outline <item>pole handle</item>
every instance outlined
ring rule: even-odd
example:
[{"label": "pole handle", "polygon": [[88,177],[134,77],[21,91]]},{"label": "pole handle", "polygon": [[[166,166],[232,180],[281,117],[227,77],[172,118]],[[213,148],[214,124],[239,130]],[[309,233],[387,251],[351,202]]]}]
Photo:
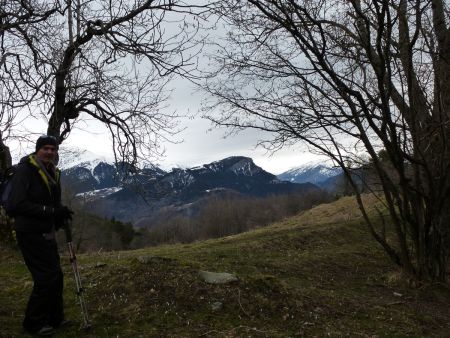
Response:
[{"label": "pole handle", "polygon": [[71,225],[71,221],[67,219],[63,221],[63,226],[66,238],[66,242],[68,243],[72,242],[72,236]]}]

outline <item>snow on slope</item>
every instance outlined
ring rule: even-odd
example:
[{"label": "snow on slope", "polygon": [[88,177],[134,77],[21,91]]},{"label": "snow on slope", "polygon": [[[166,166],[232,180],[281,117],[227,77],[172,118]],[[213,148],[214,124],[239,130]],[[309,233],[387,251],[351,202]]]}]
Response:
[{"label": "snow on slope", "polygon": [[103,198],[109,195],[119,191],[123,188],[119,187],[110,187],[112,188],[107,188],[95,190],[93,190],[86,192],[76,194],[76,197],[81,198],[86,202],[87,201],[91,201],[99,198]]},{"label": "snow on slope", "polygon": [[60,156],[59,165],[58,163],[59,168],[63,170],[68,169],[75,167],[83,167],[92,171],[98,164],[102,162],[110,164],[114,163],[114,159],[99,156],[89,151],[75,148],[61,148],[59,152]]},{"label": "snow on slope", "polygon": [[324,181],[331,177],[338,176],[341,172],[341,168],[333,167],[332,163],[324,161],[312,161],[304,164],[298,167],[293,168],[277,176],[281,180],[283,180],[298,183],[304,183],[308,182],[313,183],[319,183]]}]

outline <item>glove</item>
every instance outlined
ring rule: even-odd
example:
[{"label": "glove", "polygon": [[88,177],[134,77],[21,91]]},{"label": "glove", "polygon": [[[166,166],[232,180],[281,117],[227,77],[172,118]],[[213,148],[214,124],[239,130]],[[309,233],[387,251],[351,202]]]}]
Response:
[{"label": "glove", "polygon": [[54,208],[54,215],[56,219],[63,220],[72,220],[73,211],[71,210],[66,206],[62,206]]},{"label": "glove", "polygon": [[65,228],[69,226],[69,219],[61,219],[55,218],[55,231],[57,231],[62,228]]}]

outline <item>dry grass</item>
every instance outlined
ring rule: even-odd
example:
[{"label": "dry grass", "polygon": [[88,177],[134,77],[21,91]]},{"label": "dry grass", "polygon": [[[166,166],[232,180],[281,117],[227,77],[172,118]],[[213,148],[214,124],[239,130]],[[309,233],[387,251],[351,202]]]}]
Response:
[{"label": "dry grass", "polygon": [[[56,337],[291,337],[300,336],[423,337],[446,337],[450,331],[450,291],[446,285],[411,288],[367,233],[352,199],[344,198],[334,203],[318,206],[311,210],[273,225],[238,235],[185,245],[168,245],[133,251],[114,252],[80,256],[82,276],[86,286],[94,328],[87,334],[73,328],[65,329]],[[0,336],[19,336],[22,313],[30,287],[26,270],[18,259],[12,254],[9,260],[0,263],[0,301],[3,305],[0,314]],[[237,274],[240,282],[224,285],[209,285],[199,279],[198,270],[221,271]],[[80,318],[73,291],[68,262],[63,258],[66,275],[66,295],[67,313],[72,318]],[[141,263],[137,258],[143,256],[153,256],[147,263]],[[210,306],[216,302],[222,303],[222,309],[214,311]],[[99,261],[107,265],[96,269]]]}]

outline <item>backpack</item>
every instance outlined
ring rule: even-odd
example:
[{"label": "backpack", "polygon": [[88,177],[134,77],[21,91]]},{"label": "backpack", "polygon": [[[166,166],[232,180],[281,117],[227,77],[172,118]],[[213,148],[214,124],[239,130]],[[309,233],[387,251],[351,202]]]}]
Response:
[{"label": "backpack", "polygon": [[15,243],[15,233],[13,230],[13,226],[14,220],[8,212],[10,194],[12,189],[12,178],[13,178],[17,168],[17,164],[4,170],[3,174],[0,174],[0,242],[7,243]]},{"label": "backpack", "polygon": [[12,186],[11,182],[17,169],[17,165],[13,165],[5,170],[3,175],[1,176],[0,181],[0,205],[3,209],[7,210],[9,198],[11,192]]}]

